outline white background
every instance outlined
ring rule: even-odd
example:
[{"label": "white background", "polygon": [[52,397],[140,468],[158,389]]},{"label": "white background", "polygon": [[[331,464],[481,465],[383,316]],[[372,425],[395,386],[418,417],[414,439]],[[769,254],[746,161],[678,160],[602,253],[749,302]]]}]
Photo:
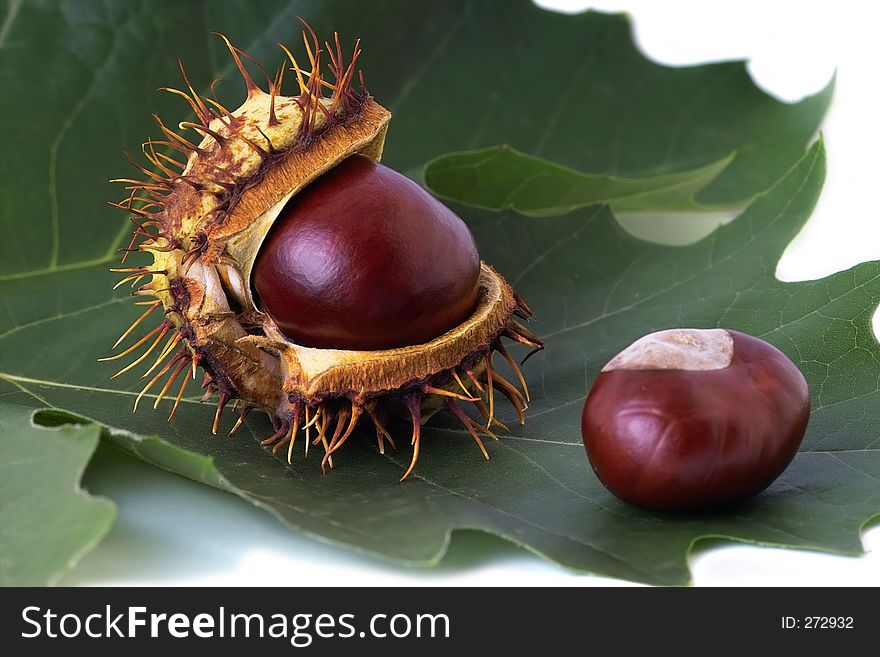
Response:
[{"label": "white background", "polygon": [[[795,101],[822,89],[837,70],[837,83],[832,108],[822,127],[828,153],[828,178],[816,213],[782,258],[777,275],[787,281],[818,278],[869,259],[880,259],[880,224],[875,193],[880,182],[880,131],[877,126],[880,53],[879,13],[872,2],[674,2],[539,0],[538,5],[576,11],[589,7],[605,11],[628,11],[633,19],[637,42],[648,57],[666,65],[686,65],[729,59],[748,59],[750,72],[759,87],[785,101]],[[435,569],[410,569],[389,565],[347,550],[325,545],[286,529],[267,514],[234,497],[157,470],[104,448],[85,482],[92,492],[109,496],[119,505],[119,517],[110,535],[63,580],[63,584],[325,585],[632,585],[625,582],[574,574],[493,537],[474,532],[457,532],[445,563]],[[864,532],[863,542],[868,554],[859,558],[722,543],[699,547],[691,562],[695,585],[880,585],[880,526]],[[880,333],[880,315],[875,316],[875,333]]]}]

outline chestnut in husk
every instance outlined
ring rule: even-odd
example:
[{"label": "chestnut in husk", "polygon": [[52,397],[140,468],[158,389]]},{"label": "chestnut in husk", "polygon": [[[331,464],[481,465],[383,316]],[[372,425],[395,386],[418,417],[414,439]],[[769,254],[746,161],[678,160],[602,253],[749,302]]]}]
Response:
[{"label": "chestnut in husk", "polygon": [[724,329],[674,329],[653,333],[636,341],[610,361],[599,374],[588,395],[582,417],[582,432],[588,458],[600,481],[619,498],[642,507],[665,510],[712,508],[741,500],[761,492],[778,477],[794,457],[805,433],[810,411],[809,391],[804,377],[791,360],[768,342],[736,331]]},{"label": "chestnut in husk", "polygon": [[[511,340],[538,352],[544,343],[519,321],[531,317],[528,305],[489,264],[481,261],[472,235],[463,221],[416,183],[380,163],[391,114],[367,92],[359,69],[360,39],[346,58],[338,36],[323,45],[307,23],[302,36],[308,66],[280,43],[296,85],[291,95],[283,91],[285,64],[263,90],[250,75],[248,61],[265,74],[266,69],[221,35],[247,90],[246,100],[234,110],[198,93],[181,65],[184,89],[165,89],[184,100],[196,118],[177,125],[196,134],[185,137],[154,116],[164,139],[144,142],[142,149],[152,168],[132,163],[147,179],[116,178],[126,186],[126,199],[111,204],[125,210],[137,227],[123,256],[143,251],[153,262],[116,268],[145,309],[113,345],[124,350],[100,360],[133,359],[112,377],[121,376],[150,357],[134,407],[152,390],[158,390],[153,407],[170,397],[172,420],[199,368],[204,370],[205,399],[217,395],[211,433],[218,434],[225,408],[238,411],[230,436],[255,409],[268,414],[274,432],[259,442],[276,453],[285,446],[289,465],[300,435],[304,459],[311,445],[322,447],[321,470],[334,467],[334,454],[365,424],[372,425],[379,454],[395,442],[386,424],[401,413],[410,423],[411,458],[400,479],[410,476],[421,452],[422,423],[446,408],[489,459],[481,435],[496,439],[495,391],[511,401],[522,423],[529,396],[524,376],[502,341]],[[509,363],[523,391],[493,368],[496,351]],[[133,334],[149,317],[161,319],[146,335]],[[459,404],[471,404],[484,420],[475,421]]]}]

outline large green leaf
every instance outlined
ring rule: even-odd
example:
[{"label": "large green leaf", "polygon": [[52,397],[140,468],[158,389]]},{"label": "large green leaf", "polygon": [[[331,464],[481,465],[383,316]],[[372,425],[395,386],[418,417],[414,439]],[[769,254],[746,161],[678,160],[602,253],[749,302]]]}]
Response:
[{"label": "large green leaf", "polygon": [[[106,270],[121,234],[102,202],[108,192],[104,180],[120,172],[117,148],[134,146],[148,131],[146,117],[153,109],[176,115],[151,89],[172,80],[177,56],[186,60],[193,78],[205,82],[225,62],[216,43],[191,38],[215,28],[229,33],[252,53],[266,58],[274,40],[295,40],[294,15],[307,15],[317,26],[365,36],[367,84],[396,113],[385,160],[410,172],[447,150],[505,143],[583,171],[633,177],[678,172],[715,162],[735,150],[738,157],[696,200],[720,204],[753,196],[795,163],[827,104],[828,92],[790,107],[757,92],[738,63],[669,70],[647,62],[633,49],[625,18],[592,14],[565,18],[512,2],[434,3],[239,3],[8,3],[0,35],[0,69],[6,90],[0,102],[2,192],[0,218],[6,239],[0,243],[0,392],[6,437],[27,434],[30,419],[9,408],[54,408],[53,421],[76,418],[103,424],[105,439],[168,469],[234,492],[310,535],[403,562],[432,563],[441,557],[454,528],[477,528],[507,537],[571,568],[658,583],[687,581],[686,552],[701,537],[716,536],[853,553],[859,552],[858,527],[880,509],[876,482],[880,471],[880,351],[868,325],[880,295],[880,263],[868,263],[817,282],[785,284],[774,279],[775,261],[809,215],[821,186],[825,161],[819,144],[735,222],[688,248],[659,247],[627,236],[606,208],[592,206],[562,217],[536,218],[458,208],[475,230],[483,255],[515,283],[539,315],[534,329],[548,338],[548,350],[529,361],[528,374],[534,397],[528,425],[491,447],[492,461],[486,464],[467,437],[441,417],[431,423],[416,476],[402,485],[396,481],[409,457],[404,450],[381,457],[368,440],[352,442],[326,477],[312,457],[289,468],[253,441],[270,432],[267,421],[255,417],[234,440],[209,436],[211,410],[188,399],[170,425],[149,408],[130,416],[136,377],[108,383],[108,368],[95,362],[135,313]],[[767,494],[722,514],[671,516],[638,511],[615,500],[594,480],[580,446],[578,419],[581,401],[594,374],[611,354],[646,331],[674,325],[722,326],[763,335],[796,359],[811,382],[815,411],[804,450]],[[237,91],[232,83],[220,92],[228,103]]]},{"label": "large green leaf", "polygon": [[[685,556],[693,542],[704,536],[722,536],[773,544],[806,546],[851,553],[859,551],[858,528],[880,508],[878,440],[880,433],[880,350],[869,329],[871,312],[880,297],[880,263],[867,263],[819,282],[784,284],[772,276],[778,256],[809,214],[821,184],[825,160],[818,144],[791,174],[736,221],[694,246],[676,249],[639,242],[627,235],[604,208],[584,210],[563,218],[528,219],[514,215],[469,214],[482,247],[533,301],[550,348],[528,370],[535,397],[527,426],[491,447],[493,460],[486,464],[458,429],[442,422],[426,430],[426,450],[414,480],[400,485],[395,480],[409,459],[404,452],[381,458],[366,440],[340,455],[340,468],[322,477],[316,463],[296,461],[291,470],[248,439],[209,438],[210,408],[189,403],[168,427],[152,411],[126,417],[134,393],[108,387],[87,354],[109,340],[121,314],[118,304],[96,304],[92,311],[62,316],[5,336],[7,399],[23,405],[86,409],[89,417],[106,425],[127,425],[135,434],[111,434],[108,439],[160,465],[238,493],[306,532],[406,562],[432,562],[441,556],[452,529],[472,526],[504,535],[570,567],[657,583],[677,583],[687,580]],[[804,449],[787,472],[766,494],[727,512],[712,515],[670,516],[637,511],[611,498],[590,473],[579,441],[578,418],[585,389],[600,365],[615,351],[644,332],[670,325],[715,326],[720,324],[762,335],[784,349],[799,363],[811,382],[815,409]],[[265,421],[248,424],[252,439],[270,431]],[[75,336],[81,351],[72,354],[63,334]],[[140,437],[157,431],[169,442]],[[186,457],[180,447],[212,458]],[[28,351],[34,342],[44,345],[42,352]]]}]

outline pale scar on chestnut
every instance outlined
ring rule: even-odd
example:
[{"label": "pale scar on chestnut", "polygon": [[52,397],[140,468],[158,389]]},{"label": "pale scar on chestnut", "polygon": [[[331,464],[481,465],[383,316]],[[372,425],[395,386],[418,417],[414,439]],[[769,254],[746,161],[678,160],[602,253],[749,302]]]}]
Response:
[{"label": "pale scar on chestnut", "polygon": [[759,338],[728,329],[673,329],[650,334],[631,344],[605,366],[589,391],[582,415],[582,434],[589,461],[600,480],[613,494],[635,505],[662,510],[713,508],[738,501],[761,492],[779,476],[795,456],[809,421],[810,401],[807,382],[793,362],[779,350]]},{"label": "pale scar on chestnut", "polygon": [[[422,445],[421,426],[435,411],[450,411],[488,459],[481,435],[496,439],[495,428],[507,429],[495,415],[497,393],[509,400],[522,424],[530,395],[519,365],[501,342],[505,338],[539,351],[544,343],[519,321],[531,318],[530,308],[492,267],[480,260],[471,232],[460,218],[411,180],[379,163],[391,115],[368,94],[356,65],[361,52],[359,40],[347,60],[337,36],[322,45],[306,23],[303,65],[281,44],[286,61],[268,81],[267,92],[255,83],[244,62],[248,60],[265,73],[265,69],[221,35],[247,87],[247,100],[234,111],[195,90],[181,64],[184,89],[164,89],[182,98],[196,119],[179,123],[180,133],[155,116],[162,137],[142,144],[149,167],[132,164],[147,178],[115,180],[125,184],[126,198],[111,204],[126,211],[136,228],[122,260],[135,251],[152,255],[153,264],[116,268],[145,309],[113,347],[133,343],[107,359],[134,358],[114,378],[144,363],[146,383],[136,398],[134,408],[152,391],[153,407],[171,398],[171,421],[198,369],[204,370],[205,399],[218,396],[212,431],[216,435],[226,406],[238,411],[230,436],[254,409],[268,413],[276,432],[261,442],[275,453],[286,446],[288,464],[300,434],[306,456],[311,445],[321,447],[321,467],[334,466],[334,455],[360,424],[372,423],[379,453],[395,443],[388,427],[390,415],[399,411],[410,423],[411,458],[401,480],[413,471]],[[509,364],[517,383],[508,380],[492,366],[496,352]],[[296,86],[297,96],[282,93],[285,72]],[[161,320],[141,336],[141,325]],[[462,408],[471,405],[479,421]]]},{"label": "pale scar on chestnut", "polygon": [[723,369],[729,366],[733,355],[733,340],[729,332],[723,329],[670,329],[652,333],[639,339],[617,355],[602,368],[603,372],[617,370],[656,370],[660,369],[693,371]]}]

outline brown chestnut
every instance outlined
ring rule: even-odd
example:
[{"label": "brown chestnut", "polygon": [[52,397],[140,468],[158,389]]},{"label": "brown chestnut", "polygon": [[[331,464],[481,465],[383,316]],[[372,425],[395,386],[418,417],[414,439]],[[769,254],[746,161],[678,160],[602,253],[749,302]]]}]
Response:
[{"label": "brown chestnut", "polygon": [[387,349],[425,343],[456,327],[472,313],[477,303],[480,257],[472,233],[459,217],[410,179],[389,168],[356,154],[321,176],[293,198],[275,222],[255,261],[252,279],[261,307],[276,323],[281,331],[295,342],[308,347],[366,350]]},{"label": "brown chestnut", "polygon": [[673,329],[653,333],[638,340],[606,364],[591,388],[582,414],[582,435],[590,463],[602,483],[619,498],[642,507],[663,510],[711,508],[741,500],[761,492],[780,475],[796,454],[808,423],[810,408],[808,386],[801,372],[782,352],[761,339],[728,329]]}]

